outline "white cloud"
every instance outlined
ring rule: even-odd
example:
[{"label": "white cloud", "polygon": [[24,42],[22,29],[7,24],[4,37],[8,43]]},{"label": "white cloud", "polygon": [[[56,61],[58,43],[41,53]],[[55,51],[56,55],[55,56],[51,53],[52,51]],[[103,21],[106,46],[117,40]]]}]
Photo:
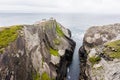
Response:
[{"label": "white cloud", "polygon": [[75,12],[80,13],[78,12],[93,13],[115,13],[119,14],[120,12],[120,7],[119,3],[120,5],[120,0],[1,0],[0,3],[0,12],[73,12],[73,13]]}]

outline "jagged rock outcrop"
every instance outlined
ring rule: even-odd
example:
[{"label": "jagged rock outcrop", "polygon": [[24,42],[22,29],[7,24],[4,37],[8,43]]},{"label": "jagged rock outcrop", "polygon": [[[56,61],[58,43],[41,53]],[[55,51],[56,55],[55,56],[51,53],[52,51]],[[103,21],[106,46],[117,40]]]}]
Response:
[{"label": "jagged rock outcrop", "polygon": [[112,25],[96,26],[92,27],[87,30],[84,36],[83,44],[79,51],[80,57],[80,75],[80,80],[120,80],[120,24],[110,24]]},{"label": "jagged rock outcrop", "polygon": [[[19,25],[20,29],[16,29],[17,25],[16,27],[15,25],[15,29],[7,28],[1,28],[0,31],[0,37],[3,35],[8,37],[2,39],[2,37],[0,40],[4,42],[6,43],[4,44],[0,42],[0,80],[56,80],[64,80],[66,76],[66,74],[67,66],[71,63],[72,57],[74,50],[75,46],[75,42],[70,38],[71,36],[71,34],[69,30],[65,28],[53,19],[50,20],[42,21],[32,25]],[[14,31],[12,30],[16,30],[16,32]]]}]

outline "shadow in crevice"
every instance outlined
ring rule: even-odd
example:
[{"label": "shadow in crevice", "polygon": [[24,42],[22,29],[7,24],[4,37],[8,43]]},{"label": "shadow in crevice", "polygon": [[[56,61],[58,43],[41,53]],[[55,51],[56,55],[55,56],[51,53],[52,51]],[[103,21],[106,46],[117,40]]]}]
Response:
[{"label": "shadow in crevice", "polygon": [[86,65],[87,61],[87,54],[83,46],[81,46],[79,50],[79,54],[80,62],[80,76],[79,80],[88,80],[88,78],[86,74],[86,70],[87,64]]}]

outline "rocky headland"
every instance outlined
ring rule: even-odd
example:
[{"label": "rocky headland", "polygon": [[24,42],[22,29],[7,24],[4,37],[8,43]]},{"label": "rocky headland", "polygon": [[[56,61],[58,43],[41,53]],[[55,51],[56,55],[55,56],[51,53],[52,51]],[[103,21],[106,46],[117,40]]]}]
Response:
[{"label": "rocky headland", "polygon": [[64,80],[66,76],[67,68],[71,62],[75,46],[75,42],[71,39],[71,33],[69,29],[67,29],[53,19],[49,19],[51,20],[43,20],[32,25],[17,25],[9,27],[4,27],[0,28],[0,80]]},{"label": "rocky headland", "polygon": [[83,43],[82,47],[79,49],[80,63],[80,80],[120,80],[120,24],[112,24],[110,25],[98,26],[94,26],[88,29],[85,34],[84,36]]}]

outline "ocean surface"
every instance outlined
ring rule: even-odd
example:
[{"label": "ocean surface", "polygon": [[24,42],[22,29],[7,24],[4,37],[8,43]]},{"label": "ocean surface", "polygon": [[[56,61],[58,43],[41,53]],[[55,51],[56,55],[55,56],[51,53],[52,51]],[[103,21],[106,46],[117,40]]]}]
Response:
[{"label": "ocean surface", "polygon": [[64,13],[60,14],[56,13],[58,14],[53,13],[55,14],[47,13],[0,13],[0,25],[1,27],[6,26],[22,24],[34,24],[34,23],[43,19],[49,19],[51,17],[55,18],[57,21],[58,22],[60,23],[65,27],[70,29],[72,33],[72,38],[75,42],[76,40],[76,48],[74,53],[73,58],[72,64],[68,68],[67,72],[68,72],[67,76],[67,80],[78,80],[79,78],[79,73],[80,69],[79,64],[80,64],[79,59],[78,51],[80,47],[82,44],[82,40],[85,32],[89,27],[93,26],[108,25],[106,24],[120,23],[120,15],[111,15],[103,14],[105,15],[95,14],[77,14],[73,13],[75,14],[70,13],[62,14]]}]

